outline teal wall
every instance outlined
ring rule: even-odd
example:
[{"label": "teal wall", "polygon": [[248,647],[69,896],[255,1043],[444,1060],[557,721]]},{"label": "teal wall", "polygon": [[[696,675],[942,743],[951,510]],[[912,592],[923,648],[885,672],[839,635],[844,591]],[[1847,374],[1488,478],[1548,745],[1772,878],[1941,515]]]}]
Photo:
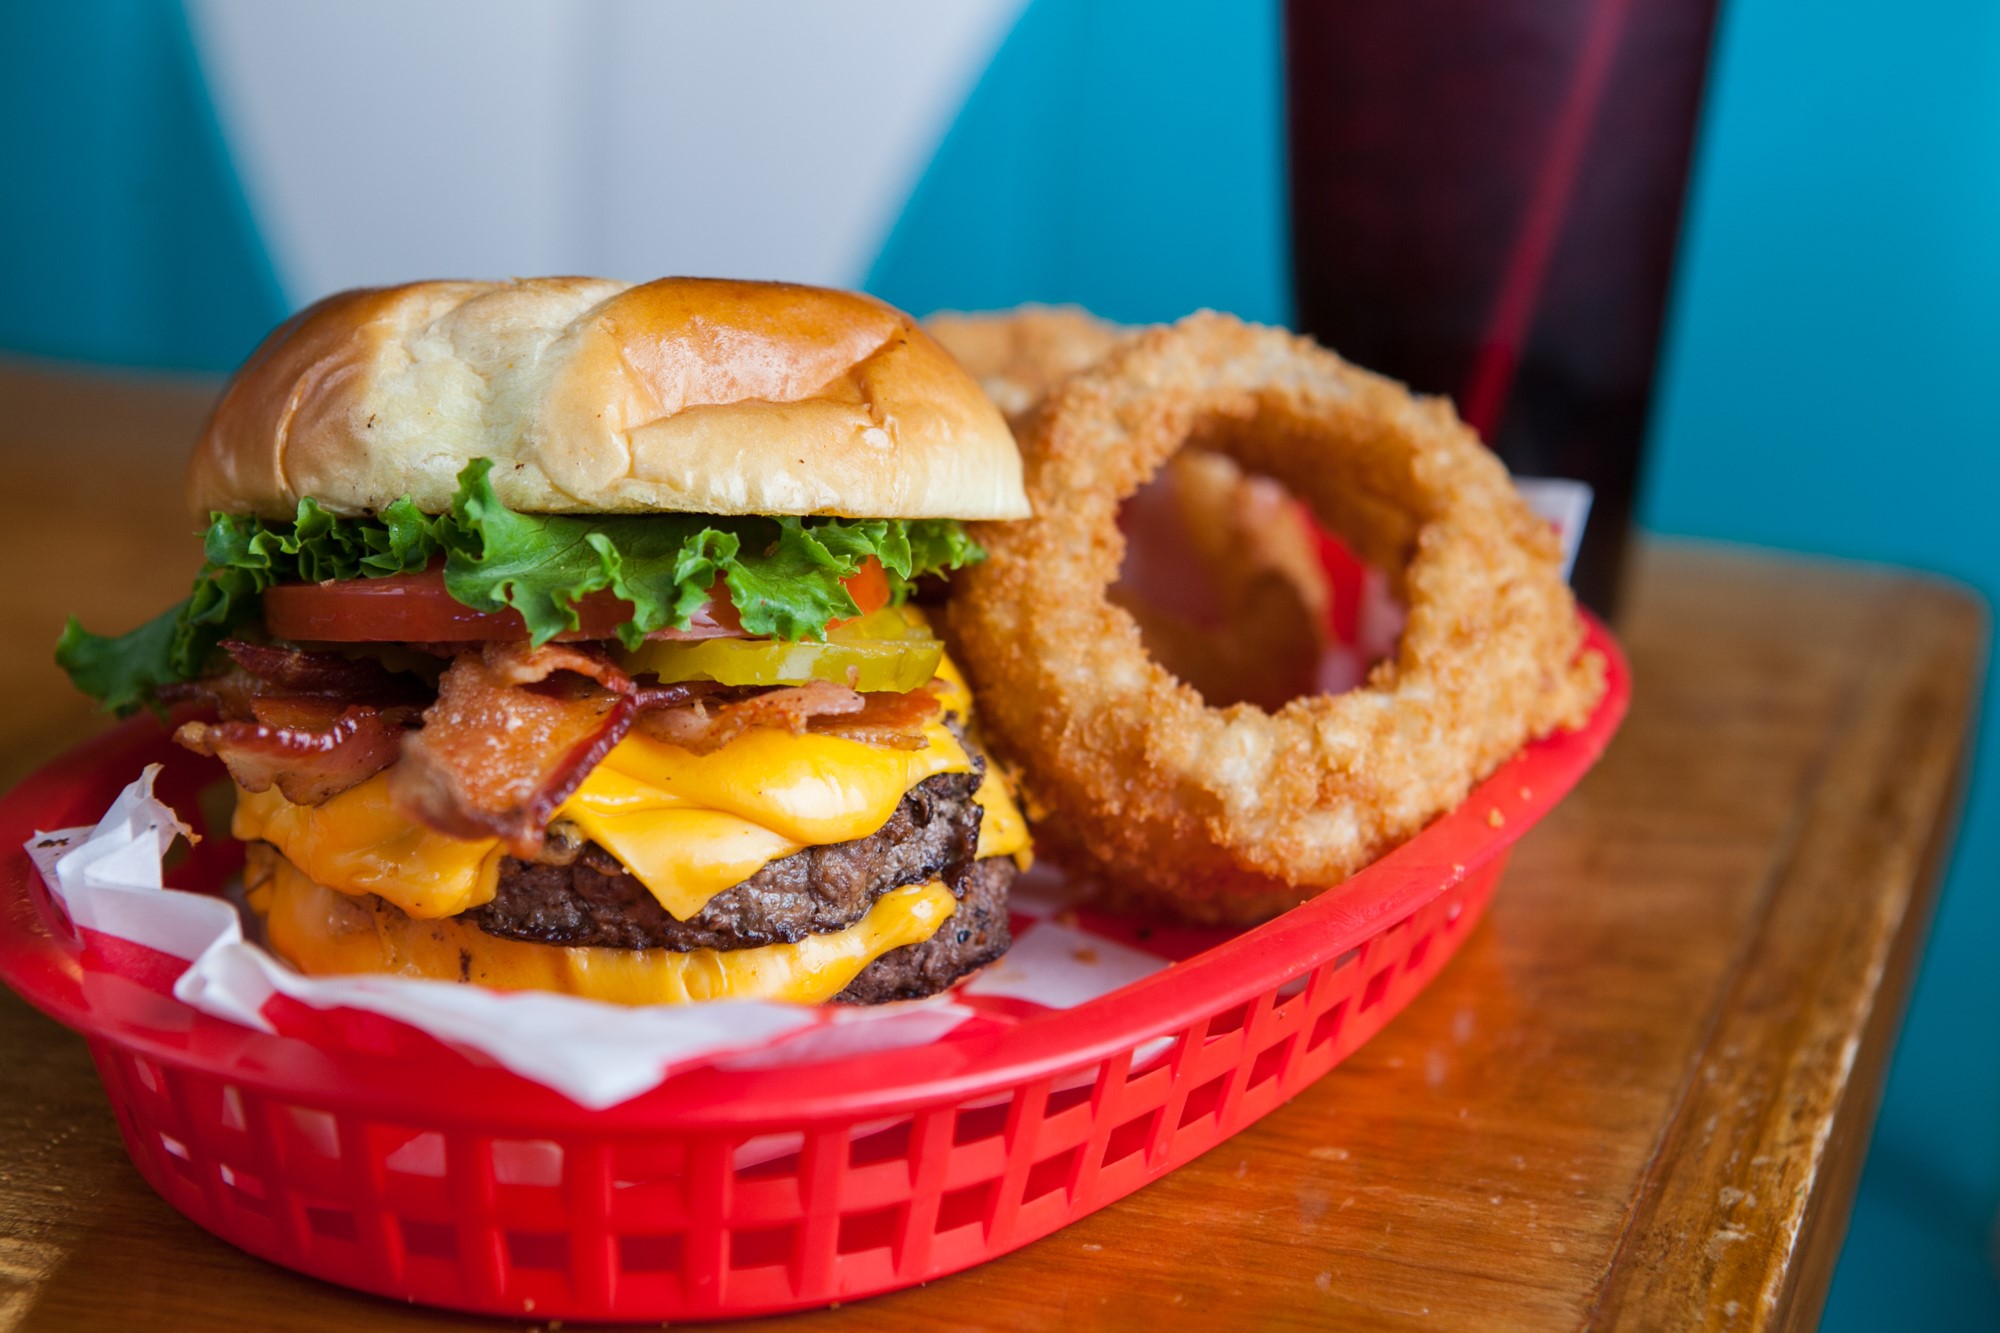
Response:
[{"label": "teal wall", "polygon": [[170,0],[0,0],[0,225],[0,352],[169,369],[228,370],[287,310],[233,173],[201,77],[181,7]]},{"label": "teal wall", "polygon": [[[1078,302],[1113,320],[1163,321],[1202,307],[1226,308],[1252,319],[1281,323],[1288,313],[1281,90],[1276,74],[1280,11],[1267,0],[1176,0],[1165,6],[1146,0],[1037,1],[1030,5],[962,111],[867,278],[868,290],[912,310],[993,308],[1027,301]],[[1170,11],[1182,24],[1159,22]]]},{"label": "teal wall", "polygon": [[[1890,10],[1853,0],[1733,0],[1724,18],[1663,369],[1643,517],[1653,529],[1926,567],[2000,597],[2000,438],[1991,404],[2000,360],[2000,7],[1987,0],[1916,0]],[[1070,299],[1126,321],[1168,318],[1204,304],[1276,321],[1286,314],[1277,0],[1034,0],[963,111],[867,278],[871,289],[916,310]],[[227,368],[283,313],[281,298],[213,122],[178,7],[167,0],[10,0],[0,13],[0,309],[0,349],[143,366]],[[2000,1297],[1985,1250],[2000,1182],[2000,726],[1987,726],[1974,773],[1966,823],[1890,1086],[1828,1316],[1828,1328],[1861,1329],[1916,1315],[1920,1326],[2000,1326]]]}]

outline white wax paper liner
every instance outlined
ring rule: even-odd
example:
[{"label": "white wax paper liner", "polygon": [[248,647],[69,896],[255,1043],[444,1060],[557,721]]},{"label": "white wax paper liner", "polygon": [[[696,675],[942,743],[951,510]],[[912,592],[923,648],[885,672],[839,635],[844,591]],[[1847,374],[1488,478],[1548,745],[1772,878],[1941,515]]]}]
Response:
[{"label": "white wax paper liner", "polygon": [[501,993],[462,984],[384,976],[306,977],[244,937],[238,910],[225,899],[162,887],[164,853],[185,826],[152,792],[157,765],[124,790],[95,828],[36,835],[26,847],[73,925],[188,961],[172,990],[177,999],[206,1014],[282,1035],[282,1021],[266,1010],[277,994],[318,1009],[348,1008],[388,1016],[562,1093],[586,1108],[609,1107],[655,1087],[674,1073],[721,1060],[736,1066],[805,1062],[936,1041],[983,1013],[988,1022],[1018,1022],[1036,1012],[1080,1004],[1168,965],[1168,960],[1095,937],[1057,919],[1067,897],[1059,880],[1039,874],[1015,908],[1018,942],[1007,958],[963,989],[936,999],[868,1007],[812,1006],[743,1000],[674,1006],[630,1007],[537,992]]}]

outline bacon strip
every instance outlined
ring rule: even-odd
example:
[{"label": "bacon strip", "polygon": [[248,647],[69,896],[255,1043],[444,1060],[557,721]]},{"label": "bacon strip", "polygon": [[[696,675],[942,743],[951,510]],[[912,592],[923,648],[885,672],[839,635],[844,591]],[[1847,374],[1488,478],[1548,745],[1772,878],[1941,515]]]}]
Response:
[{"label": "bacon strip", "polygon": [[191,750],[219,758],[239,785],[251,792],[263,792],[275,784],[288,801],[315,806],[373,776],[397,760],[403,734],[416,711],[406,706],[388,708],[309,699],[270,699],[251,702],[253,720],[184,723],[175,733],[176,741]]},{"label": "bacon strip", "polygon": [[813,681],[801,686],[770,689],[757,694],[719,702],[711,698],[698,698],[682,706],[643,708],[638,725],[649,736],[699,754],[713,753],[753,727],[775,727],[799,734],[809,732],[839,735],[873,744],[912,749],[923,747],[922,728],[938,710],[938,700],[927,688],[904,694],[863,694],[831,682]]},{"label": "bacon strip", "polygon": [[697,700],[720,697],[718,703],[748,697],[748,693],[740,687],[731,687],[704,681],[662,683],[640,683],[635,686],[634,695],[635,706],[640,713],[679,707]]},{"label": "bacon strip", "polygon": [[621,695],[633,694],[635,686],[628,674],[612,660],[607,650],[598,646],[551,642],[538,648],[531,647],[524,641],[486,644],[481,648],[481,656],[487,668],[496,678],[509,685],[524,685],[545,681],[558,672],[572,672],[595,680],[606,689]]},{"label": "bacon strip", "polygon": [[221,674],[193,681],[171,682],[163,685],[156,691],[161,701],[172,704],[191,703],[214,709],[225,721],[248,721],[253,718],[252,705],[266,690],[264,683],[240,668],[232,667]]},{"label": "bacon strip", "polygon": [[372,659],[347,657],[342,654],[231,640],[222,644],[233,664],[221,673],[197,681],[172,683],[159,689],[159,698],[168,703],[191,702],[213,707],[224,721],[243,722],[258,720],[256,705],[265,700],[300,698],[335,701],[346,706],[382,707],[417,702],[430,691],[426,682],[415,676],[394,672]]},{"label": "bacon strip", "polygon": [[423,727],[404,740],[401,760],[391,772],[391,798],[405,815],[451,837],[501,837],[513,855],[529,860],[540,850],[550,815],[629,729],[635,711],[629,678],[606,658],[567,647],[527,650],[524,645],[498,644],[458,656],[440,679],[438,699],[424,714]]},{"label": "bacon strip", "polygon": [[416,730],[416,704],[396,702],[423,685],[369,660],[279,646],[231,642],[232,670],[189,691],[218,705],[224,721],[187,723],[176,736],[187,747],[220,757],[243,787],[260,792],[275,784],[291,801],[315,805],[389,767],[392,798],[405,815],[451,837],[500,837],[514,855],[530,859],[540,852],[552,814],[639,718],[648,733],[699,754],[712,753],[754,727],[833,734],[875,745],[915,749],[940,703],[931,691],[865,695],[827,681],[776,689],[739,689],[702,682],[636,684],[601,645],[553,643],[536,649],[518,641],[485,643],[453,655]]},{"label": "bacon strip", "polygon": [[701,755],[717,751],[753,726],[779,727],[799,734],[805,731],[809,720],[817,715],[858,713],[864,705],[862,696],[849,688],[818,680],[802,686],[778,688],[713,706],[703,698],[686,706],[646,712],[638,725],[651,737]]},{"label": "bacon strip", "polygon": [[872,693],[864,696],[864,706],[859,712],[849,715],[815,717],[809,721],[808,728],[815,733],[829,734],[881,747],[912,750],[925,748],[927,742],[922,733],[940,711],[941,701],[927,686],[905,693]]},{"label": "bacon strip", "polygon": [[308,651],[282,645],[230,640],[220,646],[243,671],[274,688],[273,693],[348,698],[407,698],[423,690],[422,682],[410,676],[392,672],[377,660],[324,651]]}]

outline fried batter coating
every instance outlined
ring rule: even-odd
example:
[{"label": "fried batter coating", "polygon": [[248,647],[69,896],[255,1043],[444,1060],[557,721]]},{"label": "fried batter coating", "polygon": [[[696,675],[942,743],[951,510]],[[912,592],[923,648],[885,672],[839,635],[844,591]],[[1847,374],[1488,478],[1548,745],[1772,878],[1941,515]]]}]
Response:
[{"label": "fried batter coating", "polygon": [[940,312],[924,320],[922,325],[974,376],[1015,427],[1049,389],[1099,360],[1133,333],[1131,329],[1101,319],[1076,306],[1030,305],[1007,311],[979,313]]},{"label": "fried batter coating", "polygon": [[[1272,709],[1311,688],[1328,644],[1328,584],[1310,524],[1283,489],[1267,479],[1249,476],[1229,458],[1190,449],[1172,457],[1155,483],[1133,497],[1123,515],[1131,556],[1111,597],[1135,617],[1152,656],[1211,703],[1253,702]],[[975,376],[1018,431],[1048,391],[1099,360],[1140,331],[1103,320],[1078,307],[1028,305],[1007,312],[933,314],[924,326]]]},{"label": "fried batter coating", "polygon": [[[1603,690],[1603,661],[1582,649],[1583,627],[1561,574],[1555,534],[1522,503],[1502,465],[1442,400],[1423,399],[1298,337],[1208,312],[1135,337],[1050,393],[1019,430],[1034,519],[975,527],[989,559],[956,578],[944,629],[980,694],[989,741],[1021,775],[1043,839],[1102,876],[1120,896],[1200,921],[1250,922],[1278,913],[1342,879],[1417,831],[1531,738],[1582,723]],[[1118,508],[1185,445],[1213,451],[1281,482],[1364,559],[1383,570],[1409,609],[1399,649],[1352,692],[1297,698],[1272,713],[1248,703],[1216,709],[1148,654],[1135,618],[1107,598],[1125,553]]]}]

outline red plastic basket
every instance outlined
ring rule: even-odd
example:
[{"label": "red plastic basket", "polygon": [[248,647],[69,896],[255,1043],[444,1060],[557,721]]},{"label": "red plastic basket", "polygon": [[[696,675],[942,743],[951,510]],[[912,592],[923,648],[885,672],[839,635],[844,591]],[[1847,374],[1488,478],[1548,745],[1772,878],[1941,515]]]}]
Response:
[{"label": "red plastic basket", "polygon": [[[195,790],[213,773],[143,718],[114,729],[46,767],[0,802],[0,976],[37,1007],[87,1037],[131,1157],[151,1186],[193,1221],[251,1253],[319,1277],[388,1296],[473,1311],[574,1319],[652,1320],[766,1314],[890,1291],[961,1270],[1029,1243],[1171,1171],[1277,1107],[1369,1039],[1439,971],[1480,916],[1515,841],[1564,795],[1602,751],[1626,710],[1630,680],[1616,644],[1593,622],[1590,641],[1610,663],[1607,697],[1584,729],[1530,746],[1415,839],[1316,900],[1109,996],[1002,1030],[803,1066],[696,1070],[600,1113],[386,1019],[335,1010],[325,1043],[268,1035],[193,1011],[162,992],[179,961],[75,938],[20,845],[35,831],[92,823],[146,762],[164,763],[159,794],[198,824]],[[210,839],[168,878],[177,888],[214,889],[235,867],[227,837]]]}]

